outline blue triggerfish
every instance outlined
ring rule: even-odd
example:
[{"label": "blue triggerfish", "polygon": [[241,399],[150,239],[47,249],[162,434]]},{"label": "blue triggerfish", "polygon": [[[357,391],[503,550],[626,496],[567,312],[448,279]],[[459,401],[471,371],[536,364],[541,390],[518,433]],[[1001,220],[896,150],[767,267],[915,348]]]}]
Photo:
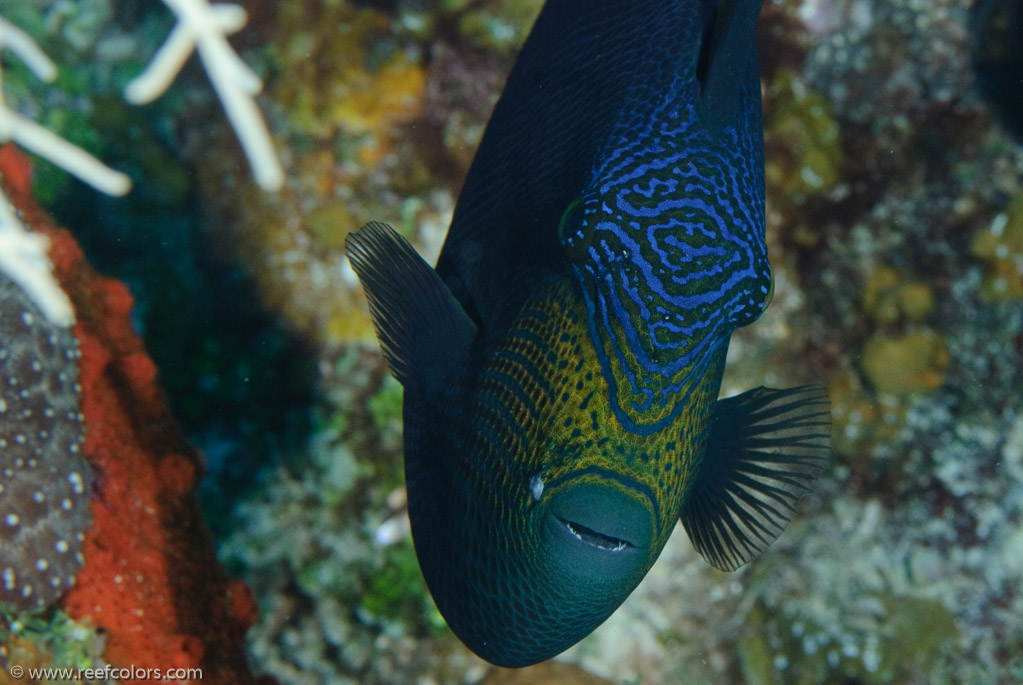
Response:
[{"label": "blue triggerfish", "polygon": [[364,286],[380,342],[393,374],[404,386],[405,471],[412,536],[422,572],[439,610],[458,637],[478,655],[500,666],[524,666],[550,658],[587,636],[623,602],[653,565],[679,518],[698,552],[717,569],[733,570],[761,553],[779,534],[829,455],[830,413],[824,388],[757,389],[723,400],[718,397],[730,335],[762,314],[774,290],[765,244],[763,147],[760,90],[754,32],[762,0],[548,0],[535,23],[489,123],[458,200],[451,226],[435,269],[386,224],[369,223],[347,239],[348,258]]}]

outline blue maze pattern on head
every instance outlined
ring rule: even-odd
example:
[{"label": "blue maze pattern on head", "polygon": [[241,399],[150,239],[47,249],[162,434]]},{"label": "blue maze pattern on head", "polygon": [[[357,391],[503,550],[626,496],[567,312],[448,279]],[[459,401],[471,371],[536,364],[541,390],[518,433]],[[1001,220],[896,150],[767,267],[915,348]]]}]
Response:
[{"label": "blue maze pattern on head", "polygon": [[[683,92],[672,108],[671,97],[641,125],[626,125],[594,174],[591,191],[585,194],[579,225],[562,230],[562,243],[574,256],[573,269],[581,284],[588,308],[590,332],[597,345],[615,413],[627,430],[650,435],[673,421],[693,386],[736,328],[759,317],[770,289],[771,275],[764,240],[764,190],[759,98],[743,97],[738,120],[724,126],[705,125],[697,116],[697,104]],[[748,79],[745,88],[758,87],[758,81]]]}]

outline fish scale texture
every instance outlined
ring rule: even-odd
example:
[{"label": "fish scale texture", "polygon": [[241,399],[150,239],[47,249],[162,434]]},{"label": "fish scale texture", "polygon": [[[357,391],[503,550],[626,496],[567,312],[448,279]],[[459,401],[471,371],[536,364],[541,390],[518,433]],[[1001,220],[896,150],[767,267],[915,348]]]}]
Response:
[{"label": "fish scale texture", "polygon": [[764,240],[764,187],[759,73],[754,51],[733,66],[728,81],[735,93],[732,107],[702,101],[698,70],[704,19],[719,3],[715,0],[635,1],[626,20],[618,4],[569,0],[545,5],[506,85],[461,193],[437,271],[483,330],[501,330],[521,291],[523,269],[543,266],[558,272],[571,271],[585,297],[591,336],[599,342],[600,365],[610,384],[616,419],[631,432],[650,435],[677,421],[695,379],[705,372],[733,330],[756,319],[764,309],[772,278]]},{"label": "fish scale texture", "polygon": [[81,552],[83,536],[93,521],[90,508],[91,472],[82,454],[84,427],[80,410],[79,349],[71,330],[48,322],[14,282],[0,274],[0,503],[0,603],[24,610],[49,605],[70,587],[83,564]]}]

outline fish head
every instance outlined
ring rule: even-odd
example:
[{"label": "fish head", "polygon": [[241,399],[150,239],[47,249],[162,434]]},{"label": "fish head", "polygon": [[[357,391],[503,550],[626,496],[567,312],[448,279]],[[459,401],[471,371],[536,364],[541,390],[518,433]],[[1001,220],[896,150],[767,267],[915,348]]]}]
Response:
[{"label": "fish head", "polygon": [[[516,467],[514,479],[473,478],[476,491],[436,497],[422,491],[415,480],[409,490],[410,521],[421,568],[437,606],[449,626],[472,651],[493,664],[519,668],[552,658],[586,636],[608,618],[640,583],[664,547],[666,538],[650,488],[643,483],[632,483],[624,471],[591,466],[600,456],[575,453],[570,459],[535,472]],[[526,456],[507,450],[502,457],[530,462]]]},{"label": "fish head", "polygon": [[464,376],[464,388],[453,382],[440,399],[406,395],[406,473],[413,538],[424,576],[441,614],[463,642],[481,657],[501,666],[523,666],[551,658],[587,635],[609,617],[637,586],[658,557],[675,523],[690,470],[680,466],[699,452],[699,415],[689,412],[656,434],[637,435],[623,429],[614,413],[577,289],[564,279],[527,304],[506,331],[473,361]]},{"label": "fish head", "polygon": [[[603,373],[579,287],[563,273],[539,268],[523,274],[521,303],[505,318],[492,317],[490,325],[477,326],[436,274],[397,232],[381,224],[369,224],[348,240],[348,254],[367,291],[376,326],[390,367],[404,387],[405,479],[413,541],[426,583],[442,615],[459,638],[479,656],[501,666],[524,666],[553,657],[590,633],[622,603],[654,562],[675,522],[680,504],[678,456],[686,451],[681,438],[663,438],[688,418],[653,436],[624,430],[609,401],[609,378]],[[394,287],[393,273],[400,274],[403,288]]]}]

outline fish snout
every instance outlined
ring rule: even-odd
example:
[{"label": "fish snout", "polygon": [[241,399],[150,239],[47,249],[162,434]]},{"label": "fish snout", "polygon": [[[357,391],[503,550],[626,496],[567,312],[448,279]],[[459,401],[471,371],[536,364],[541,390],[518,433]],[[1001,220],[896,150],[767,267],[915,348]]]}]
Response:
[{"label": "fish snout", "polygon": [[607,581],[631,575],[645,568],[654,536],[652,513],[638,495],[634,495],[618,484],[584,482],[572,485],[552,496],[545,520],[547,538],[551,544],[552,556],[557,562],[561,574],[579,582]]}]

